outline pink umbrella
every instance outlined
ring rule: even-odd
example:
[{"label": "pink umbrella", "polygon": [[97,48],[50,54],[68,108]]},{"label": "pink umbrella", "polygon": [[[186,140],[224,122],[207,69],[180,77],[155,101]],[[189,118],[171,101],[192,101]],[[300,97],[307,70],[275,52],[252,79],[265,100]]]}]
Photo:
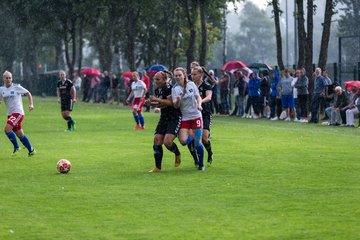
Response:
[{"label": "pink umbrella", "polygon": [[237,71],[235,70],[243,68],[247,67],[247,65],[241,61],[230,61],[226,63],[222,66],[221,70],[228,71]]},{"label": "pink umbrella", "polygon": [[87,68],[83,69],[80,73],[86,75],[100,76],[101,74],[99,70],[95,68]]},{"label": "pink umbrella", "polygon": [[123,72],[121,75],[124,77],[131,78],[132,72],[130,71],[126,71],[128,72]]},{"label": "pink umbrella", "polygon": [[346,89],[351,90],[353,88],[360,89],[360,81],[358,80],[353,80],[345,82],[344,82]]}]

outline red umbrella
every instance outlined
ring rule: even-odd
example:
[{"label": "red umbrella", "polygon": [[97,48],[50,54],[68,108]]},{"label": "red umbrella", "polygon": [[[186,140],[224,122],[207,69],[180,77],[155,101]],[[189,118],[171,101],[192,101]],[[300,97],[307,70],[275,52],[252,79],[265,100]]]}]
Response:
[{"label": "red umbrella", "polygon": [[99,70],[95,68],[87,68],[83,69],[80,73],[85,75],[89,75],[100,76],[101,74]]},{"label": "red umbrella", "polygon": [[352,80],[350,81],[344,82],[345,85],[348,90],[351,90],[353,88],[360,89],[360,81],[358,80]]},{"label": "red umbrella", "polygon": [[222,66],[221,70],[228,71],[232,71],[243,68],[247,67],[247,65],[241,61],[230,61],[226,63]]},{"label": "red umbrella", "polygon": [[124,78],[125,77],[131,78],[132,72],[130,71],[126,72],[124,72],[121,74]]}]

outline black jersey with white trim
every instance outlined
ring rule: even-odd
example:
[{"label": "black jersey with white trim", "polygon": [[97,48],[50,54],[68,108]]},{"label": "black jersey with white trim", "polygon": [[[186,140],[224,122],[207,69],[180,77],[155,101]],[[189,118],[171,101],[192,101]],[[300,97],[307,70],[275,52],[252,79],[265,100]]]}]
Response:
[{"label": "black jersey with white trim", "polygon": [[66,79],[63,83],[60,79],[57,84],[57,88],[59,89],[60,95],[61,100],[66,100],[71,99],[71,89],[73,86],[72,80]]},{"label": "black jersey with white trim", "polygon": [[[201,85],[199,87],[198,85],[199,93],[202,99],[204,99],[206,96],[206,92],[208,91],[212,91],[212,89],[211,85],[204,81],[203,81]],[[211,105],[210,100],[209,102],[203,103],[202,104],[202,108],[203,108],[202,112],[205,113],[210,113],[211,115]]]},{"label": "black jersey with white trim", "polygon": [[[181,115],[180,109],[176,109],[173,107],[162,105],[160,105],[161,113],[161,118],[170,119],[176,119],[180,117]],[[167,83],[160,89],[155,89],[155,95],[157,98],[164,99],[168,99],[169,95],[171,98],[171,93],[172,85],[168,83]]]}]

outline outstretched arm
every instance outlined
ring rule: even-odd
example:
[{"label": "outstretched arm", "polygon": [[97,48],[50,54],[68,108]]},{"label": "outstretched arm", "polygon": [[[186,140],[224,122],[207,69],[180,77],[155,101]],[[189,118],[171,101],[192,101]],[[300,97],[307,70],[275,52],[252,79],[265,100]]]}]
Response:
[{"label": "outstretched arm", "polygon": [[76,89],[74,85],[71,89],[71,94],[73,103],[74,102],[76,102],[77,94],[76,93]]},{"label": "outstretched arm", "polygon": [[57,100],[59,104],[61,102],[60,95],[60,91],[58,87],[57,90]]},{"label": "outstretched arm", "polygon": [[26,94],[28,98],[29,104],[29,111],[32,111],[34,109],[33,102],[32,94],[30,92],[26,92],[28,93]]},{"label": "outstretched arm", "polygon": [[202,100],[200,96],[198,95],[196,95],[197,109],[201,111],[202,111],[202,105],[201,107],[202,103]]}]

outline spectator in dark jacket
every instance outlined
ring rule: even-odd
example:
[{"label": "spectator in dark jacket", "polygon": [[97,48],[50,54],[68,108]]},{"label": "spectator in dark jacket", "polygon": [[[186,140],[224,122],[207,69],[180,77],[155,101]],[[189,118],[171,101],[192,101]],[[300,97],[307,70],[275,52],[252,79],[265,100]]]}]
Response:
[{"label": "spectator in dark jacket", "polygon": [[245,100],[247,93],[247,87],[248,89],[247,83],[245,79],[245,77],[241,71],[240,70],[235,72],[235,79],[234,86],[235,104],[235,108],[232,114],[231,115],[241,116],[245,116],[244,105]]},{"label": "spectator in dark jacket", "polygon": [[[280,83],[280,78],[278,74],[277,70],[273,70],[271,74],[270,75],[270,120],[278,120],[278,118],[280,114],[277,114],[277,108],[280,108],[279,111],[281,114],[281,100],[280,96],[280,92],[278,92],[278,87],[280,86],[279,81]],[[276,104],[278,100],[280,103],[280,104]]]},{"label": "spectator in dark jacket", "polygon": [[324,97],[325,96],[326,82],[324,78],[321,74],[322,71],[321,68],[316,68],[315,72],[314,87],[314,93],[311,105],[311,118],[309,122],[310,123],[319,123],[319,113],[320,103]]},{"label": "spectator in dark jacket", "polygon": [[245,112],[247,118],[251,118],[251,116],[248,114],[251,106],[252,106],[255,114],[253,117],[254,118],[256,119],[259,118],[259,98],[261,94],[260,87],[260,80],[257,76],[256,73],[251,73],[249,80],[248,87],[248,98],[246,107]]},{"label": "spectator in dark jacket", "polygon": [[265,70],[259,74],[261,80],[260,87],[261,93],[259,105],[260,105],[259,109],[260,111],[261,117],[268,118],[270,118],[270,110],[269,106],[270,92],[270,83]]},{"label": "spectator in dark jacket", "polygon": [[300,113],[301,117],[299,121],[304,122],[307,117],[308,113],[307,108],[307,100],[309,92],[308,91],[308,87],[309,81],[305,73],[305,69],[303,68],[300,69],[300,75],[297,80],[294,87],[297,89],[297,96],[298,106],[300,109]]}]

